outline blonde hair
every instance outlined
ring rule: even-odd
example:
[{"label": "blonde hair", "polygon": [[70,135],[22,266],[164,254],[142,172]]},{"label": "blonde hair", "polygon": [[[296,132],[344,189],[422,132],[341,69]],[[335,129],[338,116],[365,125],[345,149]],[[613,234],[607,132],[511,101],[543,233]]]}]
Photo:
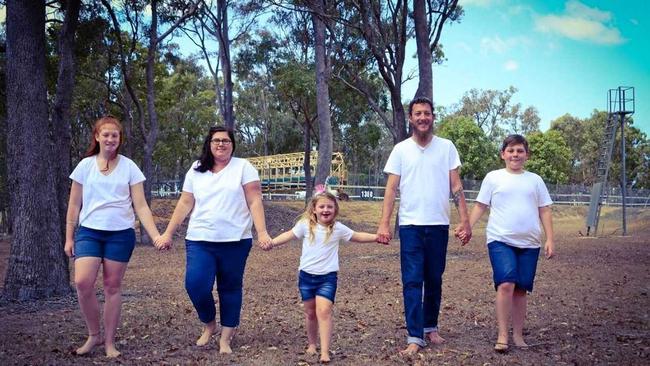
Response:
[{"label": "blonde hair", "polygon": [[326,227],[327,232],[326,237],[326,241],[331,236],[336,221],[335,220],[337,216],[339,211],[339,207],[338,202],[335,196],[328,192],[323,192],[314,195],[311,199],[306,208],[305,212],[301,215],[300,220],[307,220],[309,227],[309,238],[313,245],[315,236],[314,235],[314,229],[318,223],[316,214],[315,209],[317,204],[320,199],[328,199],[334,203],[334,215],[333,219]]}]

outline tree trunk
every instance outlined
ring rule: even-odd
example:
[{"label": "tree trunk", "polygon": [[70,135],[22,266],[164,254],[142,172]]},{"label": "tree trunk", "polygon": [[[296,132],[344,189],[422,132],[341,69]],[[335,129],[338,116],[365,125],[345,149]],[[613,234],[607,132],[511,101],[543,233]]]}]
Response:
[{"label": "tree trunk", "polygon": [[[151,22],[149,38],[149,45],[147,54],[146,75],[147,94],[146,92],[147,109],[149,120],[149,128],[148,132],[143,130],[144,141],[143,164],[143,173],[147,179],[144,182],[144,192],[147,203],[150,207],[152,198],[151,192],[153,173],[153,154],[159,130],[157,114],[155,106],[155,94],[154,75],[158,42],[157,27],[157,0],[151,0]],[[140,226],[141,244],[152,245],[152,240],[142,225]]]},{"label": "tree trunk", "polygon": [[319,136],[318,159],[315,180],[316,185],[325,183],[331,169],[333,144],[332,139],[332,130],[329,107],[330,101],[328,86],[329,73],[327,59],[325,43],[326,34],[324,21],[319,14],[323,13],[325,8],[324,0],[315,0],[310,3],[313,10],[312,19],[315,36],[315,54],[316,76],[316,98],[317,114],[319,129]]},{"label": "tree trunk", "polygon": [[303,138],[304,158],[303,167],[304,171],[305,187],[305,203],[307,203],[311,197],[313,189],[313,185],[311,181],[311,168],[310,164],[311,148],[310,125],[307,117],[305,122],[303,132]]},{"label": "tree trunk", "polygon": [[220,21],[218,33],[219,35],[220,58],[224,85],[223,90],[224,96],[223,100],[224,104],[222,109],[224,121],[227,128],[234,129],[235,123],[234,119],[232,89],[233,89],[230,52],[229,28],[228,21],[227,0],[219,0],[217,4],[218,14]]},{"label": "tree trunk", "polygon": [[65,18],[59,37],[59,63],[57,83],[50,131],[57,131],[52,137],[53,156],[56,157],[53,162],[57,167],[57,196],[59,200],[59,218],[61,234],[65,237],[65,224],[70,184],[68,176],[70,169],[71,161],[70,157],[71,135],[70,109],[73,94],[75,77],[75,67],[74,52],[75,34],[78,22],[81,0],[71,0],[66,2]]},{"label": "tree trunk", "polygon": [[426,97],[433,102],[433,78],[432,67],[433,59],[429,45],[429,28],[427,16],[425,0],[414,0],[414,5],[413,14],[415,26],[415,37],[417,48],[419,79],[418,88],[415,94],[414,98],[421,97]]},{"label": "tree trunk", "polygon": [[26,300],[58,295],[68,295],[71,291],[69,282],[68,261],[63,252],[63,240],[58,221],[59,212],[58,197],[51,192],[56,192],[56,168],[49,144],[47,91],[45,81],[45,2],[9,0],[7,4],[7,97],[8,185],[12,190],[10,201],[12,216],[13,239],[3,294],[5,298],[15,300]]}]

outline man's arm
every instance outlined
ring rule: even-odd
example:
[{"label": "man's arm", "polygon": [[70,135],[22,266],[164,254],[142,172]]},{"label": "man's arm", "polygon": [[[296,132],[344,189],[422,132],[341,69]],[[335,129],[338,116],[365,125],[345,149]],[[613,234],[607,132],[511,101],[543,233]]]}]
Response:
[{"label": "man's arm", "polygon": [[400,180],[400,176],[392,174],[388,174],[385,190],[382,209],[382,215],[378,225],[377,235],[378,237],[378,241],[382,243],[388,243],[392,237],[390,230],[390,221],[392,214]]},{"label": "man's arm", "polygon": [[460,222],[454,231],[455,235],[462,239],[462,245],[465,245],[471,238],[472,234],[465,197],[462,184],[459,173],[460,168],[456,168],[449,171],[450,182],[450,186],[452,194],[452,199],[459,213]]}]

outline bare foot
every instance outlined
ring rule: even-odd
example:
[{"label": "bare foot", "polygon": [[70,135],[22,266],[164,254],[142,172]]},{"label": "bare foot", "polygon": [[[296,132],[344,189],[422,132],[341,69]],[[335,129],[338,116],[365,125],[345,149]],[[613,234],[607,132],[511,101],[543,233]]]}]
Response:
[{"label": "bare foot", "polygon": [[231,354],[232,352],[231,346],[230,346],[229,342],[223,341],[225,340],[220,340],[219,344],[220,344],[219,354]]},{"label": "bare foot", "polygon": [[198,346],[203,346],[207,345],[215,331],[216,331],[216,325],[212,325],[209,323],[204,325],[203,332],[201,336],[197,339],[196,344]]},{"label": "bare foot", "polygon": [[529,346],[523,339],[523,338],[513,336],[513,342],[515,346],[516,347],[525,349],[529,347]]},{"label": "bare foot", "polygon": [[121,354],[115,347],[112,343],[111,345],[105,345],[106,357],[109,358],[115,358],[120,356]]},{"label": "bare foot", "polygon": [[309,344],[307,349],[306,349],[305,353],[309,355],[316,355],[317,353],[316,345],[314,344]]},{"label": "bare foot", "polygon": [[103,343],[103,341],[100,335],[98,334],[94,334],[96,335],[89,335],[85,343],[80,347],[76,349],[73,353],[76,355],[85,355],[92,351],[94,347]]},{"label": "bare foot", "polygon": [[320,363],[329,363],[331,360],[329,356],[329,352],[324,352],[326,353],[321,353],[320,358]]},{"label": "bare foot", "polygon": [[235,335],[235,328],[231,327],[222,326],[220,339],[219,340],[219,353],[224,354],[231,354],[232,352],[231,346],[231,342]]},{"label": "bare foot", "polygon": [[445,339],[441,337],[437,331],[432,331],[427,334],[427,337],[430,343],[434,345],[436,345],[443,344],[445,341]]},{"label": "bare foot", "polygon": [[420,346],[414,343],[410,343],[404,350],[400,351],[400,354],[408,356],[414,355],[420,350]]}]

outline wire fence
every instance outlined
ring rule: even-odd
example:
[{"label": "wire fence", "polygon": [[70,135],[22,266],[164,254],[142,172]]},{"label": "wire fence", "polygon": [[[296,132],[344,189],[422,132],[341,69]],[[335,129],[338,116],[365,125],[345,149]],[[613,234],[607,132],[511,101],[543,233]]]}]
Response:
[{"label": "wire fence", "polygon": [[[591,187],[583,185],[562,185],[546,184],[554,204],[571,205],[589,205],[591,192]],[[383,200],[384,192],[383,180],[380,184],[333,185],[329,187],[335,195],[342,191],[350,200]],[[264,200],[304,200],[306,195],[304,183],[280,183],[263,185]],[[177,198],[182,190],[182,181],[171,181],[157,182],[152,185],[152,196],[159,198]],[[626,206],[646,208],[650,206],[650,189],[628,189],[626,196]],[[606,206],[622,206],[621,188],[612,186],[604,195],[602,204]],[[463,185],[465,189],[465,196],[468,201],[473,202],[478,194],[481,182],[477,180],[463,180]]]}]

